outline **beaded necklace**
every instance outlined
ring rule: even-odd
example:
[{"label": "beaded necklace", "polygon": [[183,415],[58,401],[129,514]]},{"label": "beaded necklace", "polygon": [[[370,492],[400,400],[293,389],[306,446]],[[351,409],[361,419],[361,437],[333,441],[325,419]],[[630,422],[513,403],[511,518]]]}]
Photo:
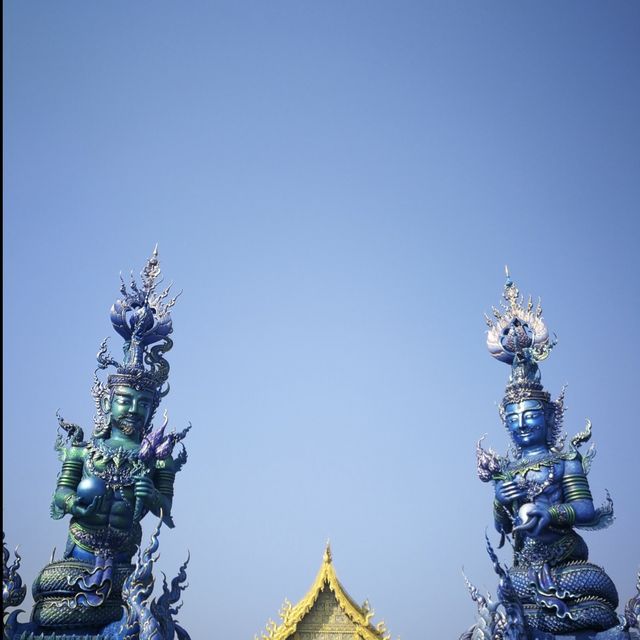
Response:
[{"label": "beaded necklace", "polygon": [[[555,458],[546,458],[537,462],[521,465],[517,468],[511,470],[516,473],[515,481],[526,489],[528,499],[531,502],[555,482]],[[549,466],[549,471],[547,477],[542,483],[535,480],[529,480],[525,477],[529,471],[539,471],[542,466]]]}]

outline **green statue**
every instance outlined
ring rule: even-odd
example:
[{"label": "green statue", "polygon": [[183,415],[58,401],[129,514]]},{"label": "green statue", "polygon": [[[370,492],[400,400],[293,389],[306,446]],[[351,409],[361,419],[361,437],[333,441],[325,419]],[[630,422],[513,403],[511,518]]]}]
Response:
[{"label": "green statue", "polygon": [[141,542],[141,520],[150,512],[161,518],[167,526],[174,527],[171,512],[175,476],[187,459],[184,446],[176,457],[172,455],[175,445],[185,437],[188,430],[166,433],[167,417],[159,429],[153,431],[152,420],[161,400],[168,392],[169,365],[164,356],[171,348],[172,322],[170,312],[177,298],[168,299],[170,287],[158,292],[160,269],[156,249],[142,271],[142,287],[132,279],[129,289],[122,281],[121,296],[111,308],[111,321],[116,332],[124,338],[124,358],[121,364],[109,356],[105,339],[97,356],[99,370],[115,365],[116,371],[103,383],[95,376],[92,392],[97,410],[92,438],[85,442],[82,428],[58,417],[59,425],[67,435],[59,434],[56,445],[62,464],[51,506],[52,517],[58,519],[70,514],[68,538],[63,559],[45,566],[34,584],[35,605],[32,620],[42,628],[63,628],[76,632],[91,632],[119,619],[121,614],[123,583],[133,568],[131,561]]}]

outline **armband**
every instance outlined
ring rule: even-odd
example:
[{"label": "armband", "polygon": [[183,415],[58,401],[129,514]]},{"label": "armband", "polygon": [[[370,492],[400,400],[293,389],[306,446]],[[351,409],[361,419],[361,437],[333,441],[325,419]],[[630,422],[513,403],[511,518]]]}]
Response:
[{"label": "armband", "polygon": [[163,470],[156,470],[154,477],[154,484],[158,491],[166,497],[172,498],[174,494],[174,490],[173,487],[175,478],[175,474],[173,471]]},{"label": "armband", "polygon": [[585,499],[592,500],[592,496],[589,487],[587,479],[583,474],[570,474],[564,476],[562,482],[564,497],[564,502],[570,502],[574,500]]},{"label": "armband", "polygon": [[73,459],[71,460],[67,460],[63,462],[62,469],[58,477],[57,486],[62,487],[70,488],[75,490],[79,483],[82,477],[83,464],[82,460]]}]

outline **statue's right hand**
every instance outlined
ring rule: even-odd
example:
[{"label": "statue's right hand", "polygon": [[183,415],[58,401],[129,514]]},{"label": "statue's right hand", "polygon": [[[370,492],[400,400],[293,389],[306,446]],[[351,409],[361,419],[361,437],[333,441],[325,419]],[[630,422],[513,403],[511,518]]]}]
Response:
[{"label": "statue's right hand", "polygon": [[509,505],[514,501],[526,497],[526,489],[520,484],[512,480],[498,482],[496,486],[495,495],[497,500],[504,505]]},{"label": "statue's right hand", "polygon": [[96,496],[89,505],[83,506],[79,498],[76,498],[72,504],[70,509],[70,513],[74,516],[78,517],[85,517],[93,514],[99,509],[101,502],[101,496]]}]

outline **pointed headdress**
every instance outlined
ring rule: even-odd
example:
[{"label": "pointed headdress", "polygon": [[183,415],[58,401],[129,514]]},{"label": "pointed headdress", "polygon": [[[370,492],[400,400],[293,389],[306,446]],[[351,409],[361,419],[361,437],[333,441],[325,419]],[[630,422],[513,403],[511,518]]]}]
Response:
[{"label": "pointed headdress", "polygon": [[557,342],[550,338],[548,329],[542,317],[542,308],[539,300],[535,306],[530,296],[526,303],[512,279],[506,267],[506,278],[500,308],[492,307],[493,319],[485,315],[486,322],[489,328],[487,335],[487,346],[491,355],[498,360],[511,366],[511,373],[500,407],[500,412],[503,417],[505,405],[526,400],[538,400],[549,413],[554,424],[550,426],[549,440],[552,445],[558,437],[564,411],[564,388],[557,400],[552,401],[549,393],[543,387],[538,363],[546,359]]},{"label": "pointed headdress", "polygon": [[[120,297],[115,301],[110,310],[110,318],[114,329],[124,339],[122,363],[117,361],[108,353],[106,338],[102,343],[97,356],[99,370],[112,366],[117,370],[108,376],[107,386],[100,382],[96,376],[94,381],[93,394],[100,414],[100,400],[110,388],[121,385],[153,393],[156,407],[169,390],[168,379],[170,365],[164,356],[174,345],[169,336],[173,330],[170,310],[174,305],[178,296],[169,299],[170,285],[159,291],[158,287],[162,282],[157,245],[141,272],[141,285],[137,283],[132,273],[128,288],[121,275]],[[96,423],[103,422],[99,414]]]}]

